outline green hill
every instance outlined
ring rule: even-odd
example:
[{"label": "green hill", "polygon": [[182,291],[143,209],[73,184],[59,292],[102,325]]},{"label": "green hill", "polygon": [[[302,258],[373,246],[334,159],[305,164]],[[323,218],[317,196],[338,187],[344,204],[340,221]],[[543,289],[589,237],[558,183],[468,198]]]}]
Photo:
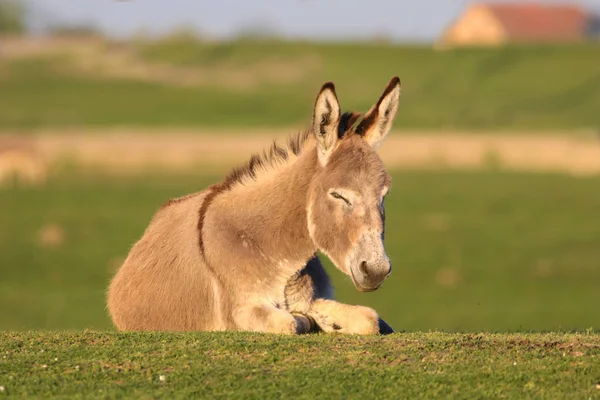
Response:
[{"label": "green hill", "polygon": [[334,335],[314,335],[291,337],[238,333],[123,334],[87,331],[78,333],[59,332],[0,333],[0,394],[22,398],[158,398],[181,399],[198,398],[221,399],[351,399],[446,398],[593,399],[600,393],[600,336],[596,334],[469,334],[417,333],[362,337]]},{"label": "green hill", "polygon": [[404,83],[398,127],[425,129],[543,129],[599,128],[600,122],[600,45],[596,43],[573,46],[526,46],[491,49],[469,49],[437,50],[427,47],[380,44],[319,44],[296,42],[256,42],[206,43],[184,38],[173,38],[151,43],[100,44],[95,51],[66,53],[43,57],[0,57],[0,129],[77,126],[163,126],[244,127],[305,125],[309,121],[313,99],[321,84],[327,80],[335,81],[343,108],[365,110],[375,101],[390,77],[398,74]]}]

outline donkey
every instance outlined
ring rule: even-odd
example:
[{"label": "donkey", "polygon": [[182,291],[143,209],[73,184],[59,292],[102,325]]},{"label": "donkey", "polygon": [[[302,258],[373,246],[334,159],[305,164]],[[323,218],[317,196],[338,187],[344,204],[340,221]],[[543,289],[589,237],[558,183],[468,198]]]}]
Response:
[{"label": "donkey", "polygon": [[231,330],[294,334],[316,331],[362,334],[391,333],[391,329],[372,308],[335,302],[330,280],[317,255],[318,250],[329,257],[338,269],[349,276],[358,290],[364,292],[375,291],[391,273],[391,264],[384,248],[384,199],[391,185],[391,179],[375,150],[389,132],[397,111],[400,92],[400,79],[393,77],[376,104],[365,114],[351,112],[342,114],[334,86],[331,82],[324,83],[316,98],[311,128],[290,139],[286,148],[275,143],[261,155],[254,155],[245,166],[234,170],[223,182],[196,193],[170,200],[157,212],[140,240],[134,245],[110,284],[107,293],[107,307],[113,322],[119,330],[216,331]]}]

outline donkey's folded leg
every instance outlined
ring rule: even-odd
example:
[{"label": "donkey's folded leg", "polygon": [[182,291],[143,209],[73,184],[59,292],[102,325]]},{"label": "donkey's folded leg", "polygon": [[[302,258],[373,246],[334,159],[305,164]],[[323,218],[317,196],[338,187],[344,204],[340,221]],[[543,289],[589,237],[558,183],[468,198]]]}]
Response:
[{"label": "donkey's folded leg", "polygon": [[380,319],[376,311],[370,308],[362,306],[344,304],[333,300],[323,299],[318,299],[313,302],[310,312],[307,314],[314,319],[317,325],[325,332],[337,332],[353,334],[376,334],[380,332]]},{"label": "donkey's folded leg", "polygon": [[293,315],[285,310],[266,304],[259,304],[255,305],[250,305],[239,307],[233,311],[233,318],[239,330],[261,332],[291,334],[297,334],[308,333],[312,327],[310,321],[305,315]]}]

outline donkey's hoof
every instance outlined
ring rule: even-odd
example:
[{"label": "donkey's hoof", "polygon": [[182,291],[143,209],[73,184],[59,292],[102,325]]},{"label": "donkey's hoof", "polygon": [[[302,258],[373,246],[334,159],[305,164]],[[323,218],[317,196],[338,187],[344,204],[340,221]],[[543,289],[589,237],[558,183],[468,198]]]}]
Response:
[{"label": "donkey's hoof", "polygon": [[379,324],[379,332],[381,335],[385,335],[394,333],[394,330],[382,319],[380,317],[378,322]]},{"label": "donkey's hoof", "polygon": [[299,334],[305,334],[311,332],[313,329],[314,324],[314,320],[311,318],[305,315],[301,314],[293,314],[294,317],[296,321],[296,333]]}]

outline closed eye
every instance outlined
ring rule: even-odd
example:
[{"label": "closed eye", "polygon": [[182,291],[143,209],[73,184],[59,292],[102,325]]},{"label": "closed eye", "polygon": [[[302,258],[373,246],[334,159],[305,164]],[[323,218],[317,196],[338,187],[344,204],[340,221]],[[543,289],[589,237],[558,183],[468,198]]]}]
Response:
[{"label": "closed eye", "polygon": [[336,199],[344,201],[349,207],[351,204],[351,202],[347,199],[338,193],[336,192],[330,192],[330,195]]}]

